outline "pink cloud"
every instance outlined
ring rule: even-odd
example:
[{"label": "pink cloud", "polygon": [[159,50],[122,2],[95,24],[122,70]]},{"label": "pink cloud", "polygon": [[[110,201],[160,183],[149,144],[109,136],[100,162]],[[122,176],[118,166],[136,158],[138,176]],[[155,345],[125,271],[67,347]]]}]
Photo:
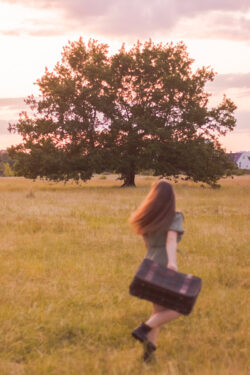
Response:
[{"label": "pink cloud", "polygon": [[[114,0],[26,0],[19,1],[15,0],[7,0],[9,3],[16,4],[37,8],[43,8],[50,9],[54,12],[63,11],[64,17],[61,17],[58,33],[64,33],[70,30],[70,23],[72,29],[91,32],[109,36],[132,36],[146,39],[156,33],[161,33],[165,36],[182,20],[195,18],[204,14],[213,25],[210,36],[217,37],[222,37],[227,39],[234,38],[245,40],[249,37],[249,21],[244,18],[244,14],[250,9],[250,4],[249,0],[209,0],[205,1],[197,0]],[[54,27],[47,25],[47,27],[39,29],[35,32],[36,37],[40,32],[44,35],[58,35]],[[193,37],[205,36],[206,31],[196,29],[195,24],[191,33]],[[221,12],[223,16],[218,24],[218,15],[214,15],[214,12]],[[241,13],[242,17],[240,21],[233,15]],[[34,30],[30,29],[25,31],[27,32],[34,35]],[[212,21],[216,18],[216,22]]]},{"label": "pink cloud", "polygon": [[217,88],[215,89],[222,90],[232,88],[245,88],[249,89],[250,85],[250,73],[234,73],[230,74],[221,74],[217,76],[216,77],[213,83],[210,83],[210,86],[213,86]]},{"label": "pink cloud", "polygon": [[0,120],[0,136],[4,134],[8,134],[8,121],[6,120]]},{"label": "pink cloud", "polygon": [[23,97],[20,97],[16,98],[0,98],[0,110],[4,107],[6,108],[15,110],[16,109],[24,108],[26,105],[24,101],[25,98]]}]

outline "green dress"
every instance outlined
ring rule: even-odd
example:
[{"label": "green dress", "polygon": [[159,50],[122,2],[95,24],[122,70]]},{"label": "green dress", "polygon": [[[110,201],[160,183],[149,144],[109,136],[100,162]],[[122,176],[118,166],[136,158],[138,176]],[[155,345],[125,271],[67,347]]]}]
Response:
[{"label": "green dress", "polygon": [[150,259],[156,262],[161,265],[166,266],[168,262],[166,250],[166,240],[167,234],[169,230],[176,231],[177,233],[177,241],[180,241],[184,232],[182,224],[183,224],[184,217],[181,212],[176,212],[172,222],[167,230],[149,233],[143,235],[147,250],[146,258]]}]

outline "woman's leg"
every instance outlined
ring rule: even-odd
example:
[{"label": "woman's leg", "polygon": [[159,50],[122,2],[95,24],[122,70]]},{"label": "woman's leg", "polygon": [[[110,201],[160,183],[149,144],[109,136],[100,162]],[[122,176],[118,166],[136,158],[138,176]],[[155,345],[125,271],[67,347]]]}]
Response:
[{"label": "woman's leg", "polygon": [[159,327],[163,324],[175,319],[179,317],[181,314],[173,310],[170,310],[162,306],[155,304],[153,304],[153,312],[149,319],[144,323],[143,323],[132,332],[133,337],[142,342],[146,342],[147,340],[153,344],[155,345],[156,340],[159,332]]},{"label": "woman's leg", "polygon": [[[144,361],[149,362],[153,360],[154,358],[154,352],[156,348],[155,343],[156,345],[156,341],[159,331],[159,326],[177,318],[181,315],[175,311],[167,309],[165,307],[158,305],[154,304],[153,307],[153,313],[150,318],[146,321],[145,325],[152,328],[148,333],[146,338],[150,341],[145,343],[144,348],[144,353],[143,357]],[[153,344],[153,348],[152,350],[152,346]]]},{"label": "woman's leg", "polygon": [[[156,343],[157,337],[159,333],[159,327],[153,327],[150,331],[147,336],[149,340],[150,341],[155,345]],[[153,312],[150,318],[154,316],[157,313],[165,311],[166,309],[165,307],[155,304],[153,304]],[[145,323],[148,325],[148,323],[147,323],[149,320]]]},{"label": "woman's leg", "polygon": [[153,331],[153,339],[154,337],[154,332],[155,328],[157,328],[161,325],[169,322],[177,318],[182,315],[174,310],[166,309],[162,307],[162,309],[160,309],[151,315],[151,316],[145,323],[152,328],[152,329],[149,334]]}]

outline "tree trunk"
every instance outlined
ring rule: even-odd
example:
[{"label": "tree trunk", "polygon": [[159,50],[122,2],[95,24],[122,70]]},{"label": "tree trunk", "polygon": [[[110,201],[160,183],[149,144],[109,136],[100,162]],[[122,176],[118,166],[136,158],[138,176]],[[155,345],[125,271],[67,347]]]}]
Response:
[{"label": "tree trunk", "polygon": [[122,177],[124,181],[123,185],[120,187],[133,187],[137,186],[135,184],[135,173],[133,172],[128,172],[127,174]]}]

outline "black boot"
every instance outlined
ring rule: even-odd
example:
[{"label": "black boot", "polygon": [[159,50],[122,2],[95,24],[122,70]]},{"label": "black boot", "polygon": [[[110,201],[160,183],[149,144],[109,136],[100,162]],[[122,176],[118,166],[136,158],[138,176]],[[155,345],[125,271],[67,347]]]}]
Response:
[{"label": "black boot", "polygon": [[144,351],[143,358],[144,362],[149,363],[155,362],[156,359],[155,358],[154,351],[156,350],[156,346],[151,342],[149,341],[144,343]]},{"label": "black boot", "polygon": [[144,322],[132,332],[132,335],[133,337],[141,342],[148,342],[147,335],[150,331],[152,329],[151,327],[147,325]]}]

